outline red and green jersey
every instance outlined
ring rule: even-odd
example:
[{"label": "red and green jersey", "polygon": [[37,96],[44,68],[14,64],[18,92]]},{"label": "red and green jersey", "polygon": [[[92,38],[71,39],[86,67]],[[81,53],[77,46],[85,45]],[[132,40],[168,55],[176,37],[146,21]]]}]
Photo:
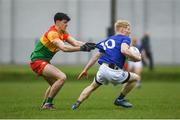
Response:
[{"label": "red and green jersey", "polygon": [[59,39],[63,41],[63,42],[67,42],[66,41],[69,36],[69,35],[66,31],[62,31],[58,32],[58,30],[54,27],[56,26],[51,26],[47,32],[42,36],[40,40],[36,45],[34,50],[31,55],[31,61],[42,60],[44,60],[48,62],[50,61],[57,51],[59,51],[58,47],[53,44],[52,41],[58,38]]}]

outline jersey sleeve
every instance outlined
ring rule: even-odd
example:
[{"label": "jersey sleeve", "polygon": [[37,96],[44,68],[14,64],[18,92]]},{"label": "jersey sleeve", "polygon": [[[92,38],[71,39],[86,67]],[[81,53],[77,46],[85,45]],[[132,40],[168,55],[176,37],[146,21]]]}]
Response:
[{"label": "jersey sleeve", "polygon": [[66,41],[70,35],[69,35],[67,31],[61,31],[60,39],[64,41]]},{"label": "jersey sleeve", "polygon": [[59,39],[59,35],[58,32],[54,31],[50,31],[47,36],[47,37],[51,42],[56,39]]},{"label": "jersey sleeve", "polygon": [[101,46],[102,41],[96,44],[96,48],[100,49],[99,50],[99,52],[104,53],[105,51],[102,45]]},{"label": "jersey sleeve", "polygon": [[63,34],[63,40],[67,40],[70,35],[66,33],[67,34]]},{"label": "jersey sleeve", "polygon": [[122,42],[122,43],[126,43],[126,44],[130,45],[131,41],[132,40],[128,37],[126,38],[124,38]]}]

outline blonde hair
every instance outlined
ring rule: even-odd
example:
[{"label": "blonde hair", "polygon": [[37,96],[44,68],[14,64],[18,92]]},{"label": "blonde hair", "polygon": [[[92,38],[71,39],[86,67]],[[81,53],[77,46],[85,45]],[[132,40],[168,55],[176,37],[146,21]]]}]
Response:
[{"label": "blonde hair", "polygon": [[128,28],[126,27],[130,26],[130,22],[126,20],[120,20],[116,21],[116,23],[114,25],[115,30],[116,32],[119,28],[123,27],[121,28]]}]

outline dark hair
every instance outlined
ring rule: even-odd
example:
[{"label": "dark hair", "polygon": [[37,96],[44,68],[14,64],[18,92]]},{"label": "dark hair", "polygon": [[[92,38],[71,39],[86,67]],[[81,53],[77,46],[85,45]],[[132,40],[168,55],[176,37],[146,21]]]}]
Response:
[{"label": "dark hair", "polygon": [[60,20],[65,20],[70,21],[71,20],[69,16],[68,15],[64,13],[59,13],[59,12],[55,14],[54,17],[54,22],[57,22],[55,21],[59,20],[62,21]]}]

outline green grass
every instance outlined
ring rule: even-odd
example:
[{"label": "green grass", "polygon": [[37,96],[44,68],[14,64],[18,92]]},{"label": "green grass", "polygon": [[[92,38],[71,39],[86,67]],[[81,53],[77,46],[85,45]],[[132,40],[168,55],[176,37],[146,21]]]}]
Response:
[{"label": "green grass", "polygon": [[91,97],[80,106],[80,108],[75,111],[71,111],[71,105],[75,102],[81,91],[84,88],[91,83],[92,78],[98,67],[94,67],[90,72],[89,78],[80,81],[76,80],[77,75],[79,74],[82,69],[81,65],[80,67],[72,66],[74,67],[66,66],[60,66],[58,67],[68,75],[68,79],[62,90],[57,96],[54,102],[57,109],[53,111],[42,111],[38,109],[42,101],[43,95],[45,90],[48,86],[46,82],[41,78],[37,78],[31,71],[27,66],[5,66],[0,66],[0,118],[62,118],[84,118],[82,119],[91,118],[107,119],[130,118],[152,118],[150,119],[159,118],[169,118],[167,119],[176,118],[180,118],[180,98],[179,94],[180,82],[180,67],[164,67],[158,66],[153,72],[149,72],[145,67],[142,77],[143,77],[142,87],[139,89],[134,89],[127,97],[134,106],[132,109],[126,109],[118,107],[113,105],[114,100],[119,94],[121,86],[117,86],[115,87],[111,85],[101,87],[93,93]]}]

